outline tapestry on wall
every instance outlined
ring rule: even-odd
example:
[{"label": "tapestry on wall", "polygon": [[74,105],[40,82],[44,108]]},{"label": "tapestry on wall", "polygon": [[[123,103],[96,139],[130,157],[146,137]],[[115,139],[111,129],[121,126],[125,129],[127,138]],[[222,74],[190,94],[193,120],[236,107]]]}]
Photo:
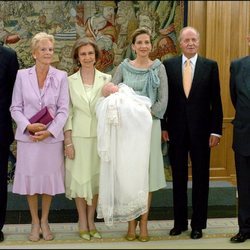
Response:
[{"label": "tapestry on wall", "polygon": [[[152,31],[153,41],[153,48],[150,55],[151,59],[158,59],[162,60],[176,55],[180,52],[177,43],[177,37],[180,30],[185,25],[185,1],[0,1],[0,41],[7,46],[12,47],[17,53],[21,68],[27,68],[34,64],[30,49],[30,40],[37,32],[44,31],[55,36],[55,51],[53,61],[53,65],[57,68],[67,71],[69,75],[73,73],[74,69],[71,54],[72,46],[77,38],[82,37],[90,37],[96,41],[101,51],[101,56],[96,66],[100,70],[107,73],[113,74],[117,66],[124,58],[128,57],[132,59],[134,56],[130,46],[130,36],[135,29],[139,27],[147,27]],[[15,143],[11,151],[9,171],[10,174],[9,179],[11,183],[14,171],[13,171],[15,160]]]}]

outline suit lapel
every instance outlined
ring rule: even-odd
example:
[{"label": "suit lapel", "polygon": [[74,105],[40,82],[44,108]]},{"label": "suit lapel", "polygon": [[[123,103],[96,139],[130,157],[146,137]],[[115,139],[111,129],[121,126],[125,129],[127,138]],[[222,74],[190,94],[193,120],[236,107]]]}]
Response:
[{"label": "suit lapel", "polygon": [[243,65],[243,79],[242,79],[245,84],[246,87],[249,92],[250,90],[250,57],[247,57]]},{"label": "suit lapel", "polygon": [[198,85],[198,80],[196,79],[200,79],[199,80],[203,78],[203,69],[204,71],[203,63],[204,63],[201,57],[199,56],[198,55],[195,67],[195,69],[192,83],[189,96],[188,98],[190,98],[191,97],[193,92],[194,92]]},{"label": "suit lapel", "polygon": [[177,58],[176,71],[176,81],[179,86],[180,92],[182,92],[185,97],[185,95],[183,86],[182,71],[182,56],[180,56]]},{"label": "suit lapel", "polygon": [[95,77],[93,87],[91,93],[90,102],[94,101],[96,97],[100,90],[100,87],[104,84],[102,83],[106,82],[106,77],[101,74],[100,71],[96,70],[95,71]]},{"label": "suit lapel", "polygon": [[28,73],[29,75],[29,80],[31,87],[34,91],[40,100],[40,92],[39,90],[37,78],[35,70],[35,66],[34,66],[30,68]]},{"label": "suit lapel", "polygon": [[90,102],[90,103],[94,101],[100,90],[100,88],[103,84],[103,83],[107,81],[106,77],[101,74],[101,72],[97,70],[95,70],[95,76],[92,91],[91,89],[91,94],[89,99],[81,80],[80,71],[77,72],[74,78],[75,82],[74,87],[77,93],[88,103]]},{"label": "suit lapel", "polygon": [[78,93],[81,98],[86,102],[88,103],[89,102],[87,94],[83,85],[80,73],[80,69],[74,76],[74,78],[73,78],[75,83],[73,84],[73,88],[74,88],[76,93]]}]

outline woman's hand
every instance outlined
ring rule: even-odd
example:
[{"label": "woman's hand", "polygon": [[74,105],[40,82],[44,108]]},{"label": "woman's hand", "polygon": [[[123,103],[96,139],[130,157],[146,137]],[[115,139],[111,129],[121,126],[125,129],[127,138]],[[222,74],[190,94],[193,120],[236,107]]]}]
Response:
[{"label": "woman's hand", "polygon": [[27,127],[28,132],[32,133],[30,134],[35,134],[37,132],[41,131],[46,130],[47,127],[45,127],[47,126],[41,123],[32,123],[34,124],[29,124]]},{"label": "woman's hand", "polygon": [[34,135],[30,135],[30,136],[32,140],[32,141],[37,142],[41,141],[49,137],[50,135],[51,137],[51,133],[47,130],[44,130],[36,132],[35,131]]},{"label": "woman's hand", "polygon": [[71,143],[66,145],[65,144],[64,154],[65,156],[72,160],[74,159],[75,155],[74,145]]}]

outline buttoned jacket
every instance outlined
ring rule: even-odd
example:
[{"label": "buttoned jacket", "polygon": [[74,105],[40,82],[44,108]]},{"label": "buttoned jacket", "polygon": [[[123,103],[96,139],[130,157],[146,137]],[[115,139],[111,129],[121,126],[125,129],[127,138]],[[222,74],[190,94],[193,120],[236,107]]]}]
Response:
[{"label": "buttoned jacket", "polygon": [[12,126],[12,121],[11,116],[9,110],[11,103],[12,93],[15,80],[16,76],[19,66],[17,58],[15,51],[9,48],[0,45],[0,145],[6,145],[6,144],[10,145],[14,140],[14,136]]},{"label": "buttoned jacket", "polygon": [[30,141],[30,135],[26,128],[30,124],[29,119],[46,105],[54,118],[47,128],[52,135],[44,140],[45,143],[54,143],[58,141],[62,141],[64,139],[63,128],[68,117],[69,98],[67,73],[50,66],[45,82],[43,90],[39,89],[35,67],[34,65],[33,67],[26,69],[22,69],[18,71],[14,87],[12,99],[12,103],[10,108],[11,114],[17,125],[15,137],[16,140],[25,141]]},{"label": "buttoned jacket", "polygon": [[249,115],[250,107],[250,56],[240,58],[231,62],[230,69],[230,90],[231,100],[233,105],[235,109],[235,117],[232,122],[234,126],[233,129],[233,149],[240,154],[244,156],[250,156],[250,113]]},{"label": "buttoned jacket", "polygon": [[96,112],[95,107],[98,100],[102,95],[102,89],[105,84],[111,81],[111,75],[103,73],[95,69],[95,76],[92,90],[90,95],[87,95],[86,91],[82,82],[81,76],[79,71],[72,75],[68,77],[69,81],[70,104],[69,113],[69,117],[66,124],[64,130],[72,130],[72,136],[79,137],[97,137],[97,123]]}]

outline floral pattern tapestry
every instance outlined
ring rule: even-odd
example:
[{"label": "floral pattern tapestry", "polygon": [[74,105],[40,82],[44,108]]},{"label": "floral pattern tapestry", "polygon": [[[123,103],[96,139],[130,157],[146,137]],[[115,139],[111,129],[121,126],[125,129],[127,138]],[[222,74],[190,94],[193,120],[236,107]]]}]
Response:
[{"label": "floral pattern tapestry", "polygon": [[[172,57],[180,53],[177,41],[177,37],[181,28],[186,24],[186,1],[0,1],[0,42],[6,46],[11,47],[17,52],[20,68],[26,68],[32,66],[34,62],[31,55],[30,44],[31,39],[36,33],[44,31],[55,36],[55,51],[53,61],[53,65],[57,68],[67,71],[70,76],[74,71],[74,67],[71,55],[72,46],[77,38],[82,37],[89,37],[95,40],[99,47],[101,52],[100,59],[95,66],[100,70],[107,73],[113,74],[118,64],[126,57],[133,59],[134,55],[130,45],[130,37],[133,31],[139,27],[147,27],[152,31],[153,43],[153,48],[150,54],[151,59],[159,59],[162,61],[167,58]],[[15,165],[16,145],[14,142],[11,148],[9,171],[9,182],[12,181]],[[13,126],[15,130],[15,124]]]}]

